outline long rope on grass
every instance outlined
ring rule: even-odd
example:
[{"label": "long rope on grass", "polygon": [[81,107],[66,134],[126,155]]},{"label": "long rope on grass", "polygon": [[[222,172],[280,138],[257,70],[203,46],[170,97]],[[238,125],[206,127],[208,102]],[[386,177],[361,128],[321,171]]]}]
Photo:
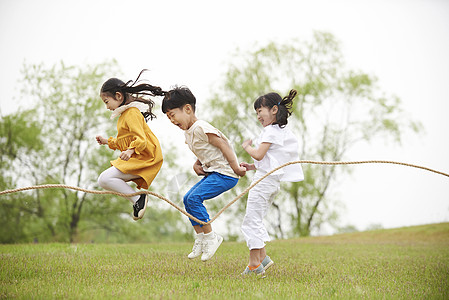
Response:
[{"label": "long rope on grass", "polygon": [[219,211],[210,221],[206,222],[200,220],[190,214],[165,197],[156,193],[149,191],[143,191],[127,194],[111,191],[105,191],[89,190],[72,186],[60,184],[53,184],[39,185],[20,188],[10,190],[0,191],[0,195],[14,193],[29,190],[37,189],[60,188],[70,189],[87,193],[98,194],[112,194],[124,197],[129,197],[143,194],[147,194],[158,198],[165,201],[187,217],[203,225],[209,224],[216,220],[222,213],[251,190],[257,184],[268,176],[282,168],[294,164],[307,164],[330,165],[339,165],[362,164],[393,164],[411,167],[421,169],[448,177],[449,177],[449,174],[426,167],[402,162],[378,160],[356,161],[336,161],[330,162],[322,161],[300,160],[286,163],[270,171],[249,186],[242,192]]}]

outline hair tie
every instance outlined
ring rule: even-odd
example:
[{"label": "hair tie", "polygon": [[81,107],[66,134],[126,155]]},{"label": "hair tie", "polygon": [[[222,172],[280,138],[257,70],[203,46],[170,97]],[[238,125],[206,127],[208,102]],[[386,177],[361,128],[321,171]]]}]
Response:
[{"label": "hair tie", "polygon": [[281,102],[278,102],[277,105],[279,106]]}]

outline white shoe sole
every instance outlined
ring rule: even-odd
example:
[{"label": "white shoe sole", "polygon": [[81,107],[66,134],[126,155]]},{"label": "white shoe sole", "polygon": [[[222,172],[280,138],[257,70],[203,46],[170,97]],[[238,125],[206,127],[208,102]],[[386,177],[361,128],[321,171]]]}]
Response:
[{"label": "white shoe sole", "polygon": [[139,211],[138,216],[139,217],[134,217],[136,216],[132,215],[133,219],[134,220],[136,221],[143,218],[144,215],[147,207],[148,199],[148,195],[146,195],[145,198],[145,203],[143,208]]},{"label": "white shoe sole", "polygon": [[265,266],[264,267],[264,271],[265,271],[275,263],[272,261],[271,261]]}]

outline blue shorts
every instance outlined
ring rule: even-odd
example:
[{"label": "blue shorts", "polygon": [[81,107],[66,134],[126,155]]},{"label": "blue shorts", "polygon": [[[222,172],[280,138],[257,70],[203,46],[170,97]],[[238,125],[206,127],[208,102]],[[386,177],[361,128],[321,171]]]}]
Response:
[{"label": "blue shorts", "polygon": [[[238,182],[238,178],[227,176],[216,172],[209,173],[191,188],[184,197],[184,204],[187,212],[198,219],[204,222],[209,222],[209,215],[203,203],[204,200],[212,199],[235,186]],[[193,220],[189,219],[193,227],[200,224]]]}]

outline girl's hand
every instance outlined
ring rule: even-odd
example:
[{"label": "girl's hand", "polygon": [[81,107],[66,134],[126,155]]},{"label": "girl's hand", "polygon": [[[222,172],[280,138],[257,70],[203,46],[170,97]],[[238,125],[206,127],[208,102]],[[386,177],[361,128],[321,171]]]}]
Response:
[{"label": "girl's hand", "polygon": [[104,145],[108,144],[108,139],[104,138],[101,136],[96,136],[96,141],[97,139],[98,144],[103,145]]},{"label": "girl's hand", "polygon": [[240,163],[240,166],[245,168],[246,170],[247,171],[252,170],[256,170],[255,165],[253,164],[249,164],[245,162],[241,162],[243,163]]},{"label": "girl's hand", "polygon": [[253,145],[252,144],[252,140],[250,139],[247,140],[242,143],[243,150],[244,148],[246,151],[246,147]]},{"label": "girl's hand", "polygon": [[121,153],[119,157],[121,159],[125,161],[128,161],[131,157],[133,153],[134,155],[135,150],[133,149],[128,149],[122,152]]},{"label": "girl's hand", "polygon": [[242,166],[238,166],[238,168],[232,170],[239,176],[242,177],[246,175],[246,168]]}]

